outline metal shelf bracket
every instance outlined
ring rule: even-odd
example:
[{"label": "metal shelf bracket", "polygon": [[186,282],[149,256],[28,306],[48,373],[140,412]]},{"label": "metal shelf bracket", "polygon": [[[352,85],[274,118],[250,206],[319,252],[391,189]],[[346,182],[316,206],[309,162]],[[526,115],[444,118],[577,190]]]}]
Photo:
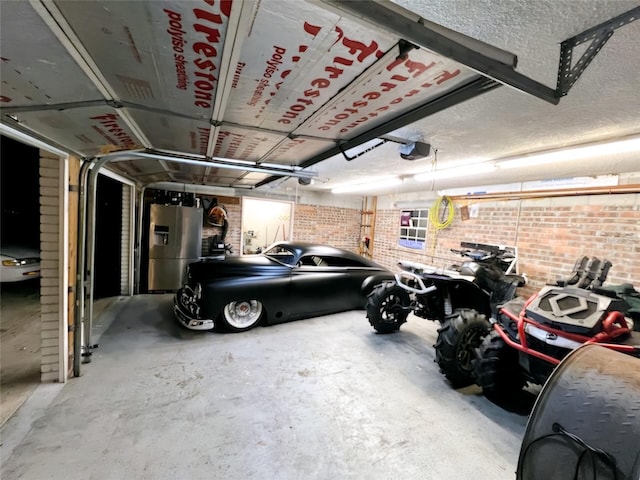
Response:
[{"label": "metal shelf bracket", "polygon": [[[601,49],[611,37],[615,30],[632,22],[640,18],[640,7],[636,7],[595,27],[593,27],[561,43],[561,50],[556,93],[559,97],[566,96],[572,87]],[[584,53],[572,67],[572,63],[574,48],[589,41],[592,41]]]}]

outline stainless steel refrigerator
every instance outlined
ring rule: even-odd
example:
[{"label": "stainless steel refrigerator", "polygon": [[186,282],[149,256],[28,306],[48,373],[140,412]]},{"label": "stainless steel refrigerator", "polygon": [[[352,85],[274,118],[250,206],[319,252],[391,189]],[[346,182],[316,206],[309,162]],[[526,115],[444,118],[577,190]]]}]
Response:
[{"label": "stainless steel refrigerator", "polygon": [[150,208],[148,291],[175,291],[181,287],[185,268],[187,264],[198,260],[201,255],[203,210],[198,208],[152,204]]}]

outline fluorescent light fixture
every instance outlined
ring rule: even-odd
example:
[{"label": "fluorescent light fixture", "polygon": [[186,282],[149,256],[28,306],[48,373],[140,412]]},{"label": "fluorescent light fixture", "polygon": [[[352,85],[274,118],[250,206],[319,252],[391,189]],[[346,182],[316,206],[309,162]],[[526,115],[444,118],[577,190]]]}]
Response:
[{"label": "fluorescent light fixture", "polygon": [[640,151],[640,137],[633,137],[613,142],[582,146],[577,147],[530,155],[507,160],[499,161],[496,165],[501,169],[529,167],[564,161],[584,159],[598,157],[604,157],[616,154]]},{"label": "fluorescent light fixture", "polygon": [[460,166],[427,172],[414,175],[414,180],[420,182],[450,178],[461,177],[467,177],[479,174],[491,172],[496,169],[495,163],[482,163],[463,165]]},{"label": "fluorescent light fixture", "polygon": [[345,185],[332,189],[332,193],[336,194],[357,192],[361,191],[386,188],[398,185],[404,181],[398,177],[386,177],[378,180],[361,183]]},{"label": "fluorescent light fixture", "polygon": [[[214,159],[221,158],[218,162],[213,161],[201,160],[201,155],[195,158],[185,155],[177,156],[138,151],[125,152],[119,152],[109,155],[109,161],[119,161],[130,160],[136,158],[146,158],[170,162],[174,162],[205,167],[237,170],[289,177],[302,178],[300,177],[310,178],[318,176],[317,172],[305,171],[297,167],[288,167],[281,165],[277,168],[265,168],[261,164],[253,167],[246,165],[246,160],[241,164],[218,157],[211,157]],[[102,159],[106,158],[107,156],[102,157]]]}]

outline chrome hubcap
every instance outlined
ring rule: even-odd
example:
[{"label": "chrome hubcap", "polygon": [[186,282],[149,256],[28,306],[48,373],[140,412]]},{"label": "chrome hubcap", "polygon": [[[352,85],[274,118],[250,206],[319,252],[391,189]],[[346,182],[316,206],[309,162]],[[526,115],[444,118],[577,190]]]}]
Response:
[{"label": "chrome hubcap", "polygon": [[262,313],[262,304],[256,300],[232,302],[227,305],[224,310],[225,317],[230,325],[236,328],[245,328],[252,325],[258,321]]}]

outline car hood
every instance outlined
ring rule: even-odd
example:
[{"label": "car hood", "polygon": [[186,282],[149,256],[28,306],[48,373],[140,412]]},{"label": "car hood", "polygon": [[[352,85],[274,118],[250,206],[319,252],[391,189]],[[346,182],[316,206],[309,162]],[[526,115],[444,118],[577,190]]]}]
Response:
[{"label": "car hood", "polygon": [[211,279],[235,277],[236,276],[255,276],[280,274],[289,270],[291,267],[285,266],[263,255],[245,255],[243,256],[215,257],[202,259],[200,261],[189,264],[189,272],[188,283],[199,282]]},{"label": "car hood", "polygon": [[0,254],[3,256],[12,258],[16,259],[33,258],[39,258],[40,256],[39,251],[33,248],[21,246],[13,245],[4,245],[0,247]]}]

